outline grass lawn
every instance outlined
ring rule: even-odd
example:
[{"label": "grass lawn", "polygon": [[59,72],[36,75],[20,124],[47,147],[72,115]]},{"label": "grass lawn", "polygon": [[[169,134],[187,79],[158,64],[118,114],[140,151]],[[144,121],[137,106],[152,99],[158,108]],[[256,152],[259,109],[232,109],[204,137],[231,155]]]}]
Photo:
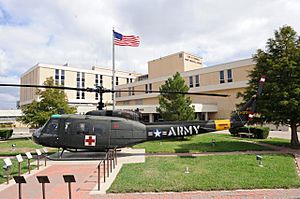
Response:
[{"label": "grass lawn", "polygon": [[[264,167],[259,167],[254,155],[229,155],[219,156],[185,157],[147,157],[145,163],[130,164],[124,165],[108,192],[152,192],[173,191],[177,192],[182,191],[205,190],[219,190],[242,189],[267,188],[283,188],[300,187],[300,178],[297,176],[294,158],[288,155],[263,155],[263,161]],[[184,173],[186,167],[189,167],[189,174]]]},{"label": "grass lawn", "polygon": [[275,138],[266,138],[268,139],[258,140],[260,139],[256,140],[254,141],[256,141],[264,143],[271,144],[273,145],[286,147],[296,149],[300,149],[300,145],[295,146],[291,146],[290,141],[289,139]]},{"label": "grass lawn", "polygon": [[[28,138],[23,138],[21,139],[14,139],[2,141],[0,143],[0,156],[12,156],[20,154],[24,154],[26,152],[32,152],[32,154],[35,154],[35,149],[40,149],[44,147],[40,145],[38,145]],[[12,149],[12,144],[15,144],[16,146],[14,152]],[[50,151],[53,149],[49,150]]]},{"label": "grass lawn", "polygon": [[[12,179],[12,176],[17,175],[18,175],[18,164],[16,159],[11,158],[12,164],[13,164],[11,170],[10,179]],[[2,160],[0,160],[0,184],[4,183],[5,182],[6,184],[6,176],[3,169],[4,161]],[[21,164],[21,173],[26,173],[28,170],[27,163],[27,159],[23,158],[24,160]],[[36,168],[36,165],[31,164],[30,166],[31,170]],[[31,162],[32,162],[36,160],[31,160]],[[5,174],[5,178],[4,176]]]},{"label": "grass lawn", "polygon": [[[165,152],[169,153],[180,152],[198,152],[229,151],[236,151],[259,150],[271,150],[270,148],[261,146],[255,144],[242,142],[237,139],[234,139],[231,135],[211,133],[206,133],[208,134],[203,134],[195,136],[187,137],[183,140],[173,139],[162,140],[150,141],[135,145],[133,148],[145,148],[146,152],[151,153]],[[216,145],[212,146],[211,140],[216,139]]]},{"label": "grass lawn", "polygon": [[248,138],[241,138],[237,137],[235,138],[241,139],[245,139],[251,141],[259,142],[273,145],[278,146],[279,146],[295,149],[300,149],[300,145],[295,146],[291,146],[290,141],[289,139],[277,138],[258,139]]}]

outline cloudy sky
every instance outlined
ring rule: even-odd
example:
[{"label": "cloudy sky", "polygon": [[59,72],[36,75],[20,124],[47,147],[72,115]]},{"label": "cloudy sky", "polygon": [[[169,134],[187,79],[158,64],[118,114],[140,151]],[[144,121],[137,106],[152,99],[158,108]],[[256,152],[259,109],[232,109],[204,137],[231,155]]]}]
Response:
[{"label": "cloudy sky", "polygon": [[[120,70],[128,70],[147,74],[147,61],[179,51],[186,51],[203,57],[206,66],[212,65],[250,57],[255,53],[258,48],[264,48],[267,39],[273,36],[274,30],[284,25],[291,25],[296,31],[300,33],[300,1],[296,0],[221,0],[109,0],[105,1],[95,0],[0,0],[0,83],[18,83],[21,74],[37,63],[63,64],[68,62],[70,66],[90,69],[94,65],[106,67],[111,67],[112,27],[117,31],[125,35],[132,34],[139,35],[141,39],[141,44],[139,48],[125,47],[116,47],[116,68]],[[19,97],[18,89],[6,89],[0,88],[0,109],[15,107],[15,103]]]}]

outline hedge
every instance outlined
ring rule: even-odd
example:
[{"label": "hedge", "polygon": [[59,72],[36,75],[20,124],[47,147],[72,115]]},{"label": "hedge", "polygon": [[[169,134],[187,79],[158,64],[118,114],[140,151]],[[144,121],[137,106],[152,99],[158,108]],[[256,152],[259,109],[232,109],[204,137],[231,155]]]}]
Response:
[{"label": "hedge", "polygon": [[13,129],[0,129],[0,139],[8,139],[12,136],[13,132]]},{"label": "hedge", "polygon": [[229,129],[230,133],[235,136],[238,136],[240,132],[241,133],[252,133],[254,136],[254,138],[261,139],[266,139],[268,137],[270,129],[269,127],[253,126],[245,126],[243,127],[238,127]]}]

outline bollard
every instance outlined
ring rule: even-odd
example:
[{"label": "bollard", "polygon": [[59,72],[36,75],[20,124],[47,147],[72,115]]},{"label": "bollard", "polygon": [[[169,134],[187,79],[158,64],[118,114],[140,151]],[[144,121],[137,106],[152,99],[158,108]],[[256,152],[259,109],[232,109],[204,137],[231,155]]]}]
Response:
[{"label": "bollard", "polygon": [[104,158],[104,165],[103,169],[104,173],[104,184],[106,181],[106,172],[105,174],[106,170],[105,165],[106,160]]},{"label": "bollard", "polygon": [[110,172],[112,172],[112,165],[113,167],[112,162],[112,153],[111,150],[109,154],[110,164]]},{"label": "bollard", "polygon": [[113,149],[115,150],[115,161],[116,163],[115,164],[117,165],[117,148]]},{"label": "bollard", "polygon": [[98,173],[98,191],[100,191],[100,177],[101,179],[100,172],[101,161],[98,165],[98,169],[97,167]]},{"label": "bollard", "polygon": [[109,156],[107,152],[106,156],[107,166],[107,177],[109,177],[109,170],[110,172],[109,167]]}]

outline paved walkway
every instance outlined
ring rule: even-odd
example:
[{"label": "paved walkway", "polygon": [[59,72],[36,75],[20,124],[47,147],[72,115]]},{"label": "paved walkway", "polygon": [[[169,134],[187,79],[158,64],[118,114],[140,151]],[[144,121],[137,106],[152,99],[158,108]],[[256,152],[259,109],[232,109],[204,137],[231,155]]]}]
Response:
[{"label": "paved walkway", "polygon": [[265,189],[258,189],[256,190],[245,190],[223,191],[203,191],[185,192],[175,193],[177,192],[157,193],[137,193],[115,194],[108,194],[101,196],[95,196],[90,199],[148,199],[152,199],[156,198],[161,199],[237,199],[241,198],[246,199],[281,199],[300,198],[300,189],[273,189],[269,190]]},{"label": "paved walkway", "polygon": [[[174,199],[189,198],[193,199],[200,198],[230,198],[228,199],[237,198],[300,198],[300,189],[276,189],[268,190],[264,189],[260,190],[244,190],[222,191],[202,191],[184,192],[178,193],[174,192],[160,193],[138,193],[90,195],[91,191],[94,190],[97,182],[97,173],[96,169],[98,162],[86,162],[77,164],[70,162],[58,162],[53,165],[47,167],[33,175],[26,177],[27,182],[28,183],[22,186],[23,194],[23,198],[28,199],[42,199],[41,186],[36,179],[36,175],[48,175],[51,183],[46,185],[46,199],[64,199],[68,198],[67,185],[63,180],[62,175],[67,174],[74,174],[77,182],[72,185],[72,198],[77,199],[95,199],[102,198],[106,199],[125,198],[123,199],[132,198],[139,198],[149,199],[153,198]],[[196,156],[204,155],[237,154],[288,153],[294,154],[296,162],[300,165],[300,150],[294,150],[286,148],[274,146],[270,146],[277,151],[265,151],[231,152],[200,153],[190,154],[168,154],[170,155],[198,155]],[[1,185],[4,190],[0,191],[0,199],[14,199],[18,198],[17,193],[17,185],[11,182],[10,185]],[[270,147],[268,144],[259,143],[260,145],[264,145]],[[103,176],[103,172],[101,172],[101,176]],[[162,155],[168,155],[166,154],[159,154]]]},{"label": "paved walkway", "polygon": [[[86,198],[89,196],[89,192],[93,189],[97,181],[97,173],[93,173],[96,171],[97,163],[87,165],[55,165],[49,166],[45,169],[37,174],[39,177],[44,175],[49,176],[50,184],[45,184],[46,190],[46,199],[63,199],[68,198],[67,186],[64,182],[62,176],[66,174],[75,174],[75,178],[77,182],[72,185],[73,194],[74,198]],[[23,198],[28,199],[41,199],[42,197],[41,186],[36,179],[36,175],[33,175],[27,178],[26,177],[27,184],[23,184],[22,187]],[[13,183],[14,184],[10,186],[4,190],[0,192],[0,199],[18,199],[18,190],[17,185]]]}]

